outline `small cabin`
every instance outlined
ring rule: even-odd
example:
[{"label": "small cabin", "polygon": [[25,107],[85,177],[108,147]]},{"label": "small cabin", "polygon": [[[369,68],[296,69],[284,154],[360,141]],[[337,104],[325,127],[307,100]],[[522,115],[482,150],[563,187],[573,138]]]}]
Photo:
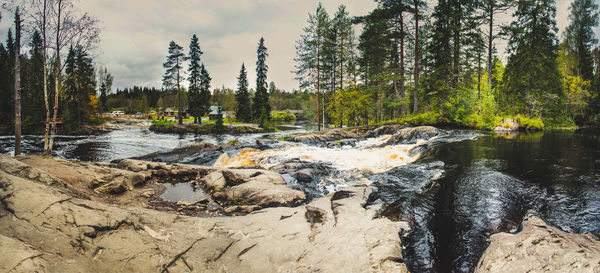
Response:
[{"label": "small cabin", "polygon": [[[217,120],[219,115],[219,111],[221,110],[222,111],[222,107],[220,106],[210,106],[209,111],[209,120]],[[221,111],[221,117],[223,114]]]}]

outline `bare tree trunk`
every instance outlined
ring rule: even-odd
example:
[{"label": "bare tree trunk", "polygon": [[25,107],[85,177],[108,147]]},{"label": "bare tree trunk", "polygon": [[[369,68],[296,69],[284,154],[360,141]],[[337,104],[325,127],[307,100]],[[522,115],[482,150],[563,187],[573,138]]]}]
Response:
[{"label": "bare tree trunk", "polygon": [[49,141],[48,154],[52,152],[54,141],[55,136],[57,129],[57,121],[59,98],[59,90],[60,68],[60,21],[62,8],[62,4],[63,0],[58,0],[57,26],[56,35],[56,51],[55,74],[55,97],[53,112],[53,116],[51,136]]},{"label": "bare tree trunk", "polygon": [[45,127],[44,134],[44,153],[48,152],[49,144],[50,118],[49,102],[47,86],[47,40],[46,29],[47,7],[47,0],[44,0],[43,7],[42,22],[42,26],[41,31],[42,29],[43,43],[43,54],[42,58],[43,58],[42,62],[43,66],[43,76],[42,80],[43,84],[44,102],[46,111]]},{"label": "bare tree trunk", "polygon": [[[406,94],[405,93],[404,67],[404,28],[403,15],[401,11],[400,16],[400,26],[401,30],[400,43],[400,78],[401,76],[400,83],[400,97],[402,101],[403,103],[404,102]],[[403,116],[406,114],[406,106],[405,103],[401,104],[400,115]]]},{"label": "bare tree trunk", "polygon": [[415,76],[414,74],[415,82],[415,87],[413,99],[414,105],[413,115],[418,113],[418,95],[419,91],[418,87],[419,77],[419,24],[418,26],[419,21],[418,14],[419,14],[418,9],[418,0],[414,0],[415,18],[415,72]]},{"label": "bare tree trunk", "polygon": [[[183,124],[183,120],[182,113],[183,112],[181,99],[180,80],[180,72],[178,67],[177,72],[177,92],[178,108],[179,124],[181,125]],[[179,68],[179,57],[177,60],[177,65]]]},{"label": "bare tree trunk", "polygon": [[[477,67],[478,79],[477,87],[478,93],[478,102],[481,103],[481,51],[478,50],[477,56],[478,68]],[[478,111],[479,113],[480,111],[480,107]]]},{"label": "bare tree trunk", "polygon": [[20,87],[20,50],[21,28],[21,21],[18,7],[15,12],[15,45],[14,52],[15,50],[14,81],[14,103],[15,125],[15,148],[14,155],[16,156],[21,154],[21,110]]},{"label": "bare tree trunk", "polygon": [[494,12],[493,7],[493,1],[489,1],[490,4],[489,9],[490,9],[489,26],[488,47],[488,87],[491,92],[492,89],[492,54],[493,32],[493,16]]},{"label": "bare tree trunk", "polygon": [[320,47],[319,43],[317,43],[317,117],[318,131],[322,130],[321,129],[320,116],[320,57],[319,53]]}]

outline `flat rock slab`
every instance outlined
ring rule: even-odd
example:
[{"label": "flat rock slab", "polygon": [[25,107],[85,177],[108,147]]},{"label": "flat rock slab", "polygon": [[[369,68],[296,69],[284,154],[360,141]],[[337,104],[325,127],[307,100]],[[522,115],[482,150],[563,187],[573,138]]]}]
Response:
[{"label": "flat rock slab", "polygon": [[401,253],[399,231],[408,228],[408,224],[375,217],[375,208],[363,208],[372,189],[368,188],[351,188],[342,198],[331,195],[314,200],[310,204],[291,208],[285,207],[263,209],[244,216],[211,218],[197,218],[135,207],[114,206],[95,201],[76,198],[55,187],[49,186],[34,180],[13,175],[0,170],[0,272],[264,272],[407,272]]},{"label": "flat rock slab", "polygon": [[532,216],[523,222],[523,230],[517,234],[499,233],[491,236],[490,245],[484,253],[474,272],[583,272],[596,273],[600,272],[600,242],[592,234],[573,234],[564,232],[556,228],[549,226],[538,217]]}]

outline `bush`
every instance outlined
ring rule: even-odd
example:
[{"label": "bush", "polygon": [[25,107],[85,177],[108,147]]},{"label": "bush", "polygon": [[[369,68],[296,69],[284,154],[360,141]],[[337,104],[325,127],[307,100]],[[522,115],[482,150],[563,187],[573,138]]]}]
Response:
[{"label": "bush", "polygon": [[296,116],[288,111],[288,110],[284,111],[272,111],[271,114],[272,120],[276,122],[280,122],[284,121],[286,122],[290,121],[294,121],[296,120]]}]

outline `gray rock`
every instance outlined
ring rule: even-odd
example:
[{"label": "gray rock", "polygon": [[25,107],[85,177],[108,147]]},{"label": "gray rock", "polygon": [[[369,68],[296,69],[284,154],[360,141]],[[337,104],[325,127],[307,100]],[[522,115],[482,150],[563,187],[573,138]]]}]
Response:
[{"label": "gray rock", "polygon": [[408,144],[413,144],[417,143],[417,140],[429,140],[434,137],[447,134],[447,132],[436,128],[431,126],[418,126],[420,127],[404,128],[399,130],[389,138],[383,146],[387,145]]},{"label": "gray rock", "polygon": [[501,233],[492,235],[490,239],[490,245],[486,250],[475,269],[476,273],[489,272],[584,272],[595,273],[600,272],[600,242],[591,234],[570,234],[548,225],[538,217],[532,216],[523,222],[523,230],[517,234]]},{"label": "gray rock", "polygon": [[277,143],[278,141],[272,139],[262,138],[256,140],[256,144],[260,147],[269,147],[269,145]]},{"label": "gray rock", "polygon": [[313,181],[312,169],[302,169],[296,172],[295,172],[294,176],[299,182],[304,183],[309,183]]}]

